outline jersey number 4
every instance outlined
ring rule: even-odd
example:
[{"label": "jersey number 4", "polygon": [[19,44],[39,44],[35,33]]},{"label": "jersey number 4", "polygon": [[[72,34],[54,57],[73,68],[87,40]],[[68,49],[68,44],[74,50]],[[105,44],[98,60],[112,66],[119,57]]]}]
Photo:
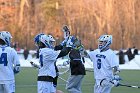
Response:
[{"label": "jersey number 4", "polygon": [[7,60],[7,53],[2,53],[0,57],[0,64],[4,64],[4,66],[7,66],[8,61]]},{"label": "jersey number 4", "polygon": [[101,67],[101,59],[98,59],[97,62],[97,68],[100,69]]}]

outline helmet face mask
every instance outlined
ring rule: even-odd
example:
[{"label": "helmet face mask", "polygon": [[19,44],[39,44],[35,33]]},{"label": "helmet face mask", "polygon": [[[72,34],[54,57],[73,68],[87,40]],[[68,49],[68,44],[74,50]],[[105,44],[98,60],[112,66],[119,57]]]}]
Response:
[{"label": "helmet face mask", "polygon": [[107,41],[98,41],[98,45],[100,49],[104,46],[106,45]]},{"label": "helmet face mask", "polygon": [[1,31],[0,34],[0,39],[4,41],[6,45],[10,46],[11,42],[11,40],[12,36],[11,36],[10,32],[6,31]]},{"label": "helmet face mask", "polygon": [[102,50],[100,51],[108,49],[112,43],[112,35],[104,35],[100,36],[100,38],[98,40],[98,49]]},{"label": "helmet face mask", "polygon": [[48,35],[49,39],[49,42],[52,49],[54,48],[55,44],[55,40],[52,35]]}]

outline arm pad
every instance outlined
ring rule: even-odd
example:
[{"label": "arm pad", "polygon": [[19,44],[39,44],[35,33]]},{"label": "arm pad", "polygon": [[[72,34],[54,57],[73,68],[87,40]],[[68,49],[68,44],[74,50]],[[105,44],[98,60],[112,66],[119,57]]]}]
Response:
[{"label": "arm pad", "polygon": [[70,52],[71,48],[69,47],[64,47],[59,54],[57,58],[59,58],[65,56]]},{"label": "arm pad", "polygon": [[62,50],[63,48],[63,46],[61,45],[57,45],[59,46],[56,46],[55,45],[54,50],[58,51],[56,50]]}]

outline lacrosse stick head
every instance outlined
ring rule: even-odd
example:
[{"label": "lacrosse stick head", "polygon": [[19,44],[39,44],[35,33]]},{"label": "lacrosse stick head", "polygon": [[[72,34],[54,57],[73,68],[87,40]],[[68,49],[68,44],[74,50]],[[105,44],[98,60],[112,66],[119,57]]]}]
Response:
[{"label": "lacrosse stick head", "polygon": [[66,25],[64,25],[62,29],[63,33],[64,33],[64,37],[65,39],[69,37],[70,35],[70,30],[68,26]]}]

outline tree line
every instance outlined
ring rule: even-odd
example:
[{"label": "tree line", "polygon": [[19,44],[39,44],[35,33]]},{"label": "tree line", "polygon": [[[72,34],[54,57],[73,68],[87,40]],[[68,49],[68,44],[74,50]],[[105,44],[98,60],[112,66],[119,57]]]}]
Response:
[{"label": "tree line", "polygon": [[25,45],[26,46],[30,49],[36,48],[35,47],[33,40],[34,36],[39,33],[44,33],[53,35],[56,39],[58,44],[62,39],[63,41],[63,34],[61,30],[62,26],[66,24],[70,27],[72,34],[80,38],[82,42],[85,46],[85,48],[89,49],[90,48],[97,48],[97,40],[101,34],[109,34],[113,35],[113,43],[111,47],[114,49],[126,48],[136,46],[134,47],[140,48],[140,39],[139,41],[140,33],[140,11],[139,13],[140,7],[140,0],[12,0],[8,2],[5,0],[2,1],[0,1],[0,9],[1,7],[0,16],[0,30],[7,30],[11,32],[13,37],[13,42],[20,42],[19,44],[22,49]]}]

